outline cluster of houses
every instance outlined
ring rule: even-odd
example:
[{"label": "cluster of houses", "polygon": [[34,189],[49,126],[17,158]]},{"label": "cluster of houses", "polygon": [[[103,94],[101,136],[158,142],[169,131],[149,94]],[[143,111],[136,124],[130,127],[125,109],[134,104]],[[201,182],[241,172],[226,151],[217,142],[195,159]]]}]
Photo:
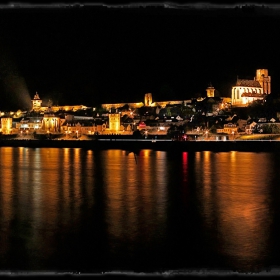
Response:
[{"label": "cluster of houses", "polygon": [[[37,92],[31,101],[32,107],[31,111],[4,112],[0,112],[1,124],[0,130],[1,134],[16,135],[23,138],[27,135],[56,135],[57,137],[76,138],[84,135],[107,134],[116,134],[131,135],[135,130],[145,131],[146,134],[157,135],[166,135],[171,125],[193,124],[192,129],[208,131],[211,126],[216,125],[216,134],[220,133],[236,135],[239,133],[253,133],[256,123],[241,119],[232,113],[232,109],[238,107],[245,107],[254,101],[263,101],[271,92],[271,78],[268,74],[268,69],[257,69],[255,78],[251,80],[237,79],[236,83],[232,88],[232,92],[231,97],[223,97],[217,96],[215,88],[210,84],[206,90],[206,97],[194,98],[188,100],[166,101],[161,101],[157,102],[153,101],[151,93],[146,93],[144,97],[144,102],[133,103],[101,104],[101,108],[88,107],[83,105],[65,106],[42,106],[42,101]],[[276,119],[268,121],[278,124]],[[260,122],[267,122],[267,120],[260,120]]]}]

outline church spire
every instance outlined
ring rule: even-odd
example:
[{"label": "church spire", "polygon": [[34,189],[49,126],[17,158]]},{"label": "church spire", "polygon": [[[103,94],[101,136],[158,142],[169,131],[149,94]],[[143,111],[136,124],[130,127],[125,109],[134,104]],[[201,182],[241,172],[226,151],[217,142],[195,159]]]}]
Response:
[{"label": "church spire", "polygon": [[39,96],[37,91],[36,94],[34,96],[33,100],[31,100],[32,102],[32,110],[36,111],[40,110],[42,102],[42,101]]},{"label": "church spire", "polygon": [[213,87],[211,82],[210,81],[208,88],[206,89],[207,95],[207,97],[214,97],[214,93],[215,91],[214,87]]}]

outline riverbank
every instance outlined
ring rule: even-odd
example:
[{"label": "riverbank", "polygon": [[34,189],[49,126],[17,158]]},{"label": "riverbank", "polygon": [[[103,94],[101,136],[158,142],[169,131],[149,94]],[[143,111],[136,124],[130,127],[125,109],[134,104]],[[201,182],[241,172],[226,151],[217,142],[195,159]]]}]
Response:
[{"label": "riverbank", "polygon": [[163,140],[141,139],[109,139],[87,140],[38,140],[30,139],[20,140],[16,139],[6,140],[0,139],[0,147],[18,147],[39,148],[43,147],[58,148],[79,148],[96,150],[111,149],[119,149],[131,151],[136,151],[144,149],[148,149],[166,151],[212,151],[216,152],[229,151],[246,151],[263,152],[261,151],[273,152],[280,151],[280,141],[270,140],[240,140],[232,141],[234,140],[220,141],[179,141]]}]

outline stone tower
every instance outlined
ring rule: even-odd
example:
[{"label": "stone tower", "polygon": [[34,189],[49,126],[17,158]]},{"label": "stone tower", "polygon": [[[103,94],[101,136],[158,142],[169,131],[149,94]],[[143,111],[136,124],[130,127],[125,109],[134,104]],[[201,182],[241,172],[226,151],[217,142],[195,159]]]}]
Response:
[{"label": "stone tower", "polygon": [[32,101],[32,110],[37,111],[39,111],[41,107],[42,101],[39,96],[37,92],[36,93]]},{"label": "stone tower", "polygon": [[256,75],[255,80],[258,81],[263,89],[263,93],[266,94],[270,94],[271,92],[271,78],[272,77],[268,76],[268,70],[266,69],[257,69],[256,71]]},{"label": "stone tower", "polygon": [[214,97],[215,88],[213,87],[211,83],[210,83],[207,89],[206,88],[207,96],[208,97]]},{"label": "stone tower", "polygon": [[144,98],[144,102],[145,106],[151,106],[152,102],[152,93],[146,93]]},{"label": "stone tower", "polygon": [[116,132],[120,130],[120,114],[118,113],[113,113],[109,114],[109,130],[112,131]]},{"label": "stone tower", "polygon": [[12,129],[12,118],[6,117],[8,118],[1,118],[1,125],[2,133],[5,134],[10,134]]}]

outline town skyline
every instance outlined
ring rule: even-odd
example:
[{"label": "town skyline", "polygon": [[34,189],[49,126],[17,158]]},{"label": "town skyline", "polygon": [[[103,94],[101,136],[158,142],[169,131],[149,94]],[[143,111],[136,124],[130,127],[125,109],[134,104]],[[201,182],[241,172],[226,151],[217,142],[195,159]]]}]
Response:
[{"label": "town skyline", "polygon": [[20,103],[30,107],[29,101],[36,91],[47,101],[51,99],[54,104],[84,104],[89,106],[97,104],[123,102],[136,102],[143,99],[143,94],[151,92],[155,100],[182,100],[201,95],[205,97],[205,89],[211,83],[221,96],[230,97],[232,87],[238,79],[253,79],[255,69],[268,69],[273,79],[272,94],[277,95],[280,91],[280,84],[278,80],[277,66],[280,61],[278,48],[275,42],[280,19],[276,9],[268,9],[248,11],[244,9],[232,7],[229,12],[218,8],[208,9],[198,8],[194,11],[190,9],[159,7],[128,7],[124,9],[118,6],[114,8],[80,6],[63,8],[13,8],[0,10],[2,26],[0,48],[0,79],[1,109],[9,107],[17,108]]}]

